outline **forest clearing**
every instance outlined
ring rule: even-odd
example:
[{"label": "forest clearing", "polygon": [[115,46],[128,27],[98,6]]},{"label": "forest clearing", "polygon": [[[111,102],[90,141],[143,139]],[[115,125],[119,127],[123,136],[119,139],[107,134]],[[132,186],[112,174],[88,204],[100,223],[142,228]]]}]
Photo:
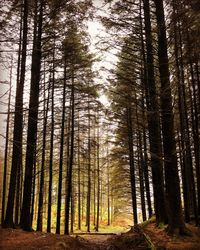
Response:
[{"label": "forest clearing", "polygon": [[0,4],[0,174],[0,249],[105,249],[109,250],[148,249],[180,249],[185,250],[200,249],[200,43],[200,0],[30,0],[2,0]]}]

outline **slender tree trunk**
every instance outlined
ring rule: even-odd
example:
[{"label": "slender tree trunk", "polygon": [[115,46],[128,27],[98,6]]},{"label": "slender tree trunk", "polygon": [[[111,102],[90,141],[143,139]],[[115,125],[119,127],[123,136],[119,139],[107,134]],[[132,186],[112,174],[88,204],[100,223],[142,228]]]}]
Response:
[{"label": "slender tree trunk", "polygon": [[90,118],[91,120],[90,113],[90,104],[89,95],[88,97],[88,176],[87,199],[87,217],[86,215],[87,232],[90,232],[90,216],[91,208],[90,210],[91,204],[91,137],[90,139],[91,135],[90,130],[91,130],[90,126]]},{"label": "slender tree trunk", "polygon": [[35,201],[35,191],[36,187],[35,189],[36,181],[36,165],[37,161],[36,156],[36,151],[35,149],[35,154],[33,166],[33,181],[32,179],[33,183],[32,192],[31,209],[31,226],[33,222],[34,213]]},{"label": "slender tree trunk", "polygon": [[36,2],[35,18],[34,29],[34,36],[32,57],[31,80],[30,100],[29,105],[28,129],[27,142],[26,158],[25,169],[25,173],[24,186],[22,207],[21,216],[21,220],[20,222],[22,229],[29,231],[32,230],[31,221],[31,210],[30,212],[31,203],[32,181],[34,160],[37,134],[38,106],[39,106],[39,88],[40,80],[41,58],[42,55],[41,50],[42,26],[43,22],[43,10],[44,4],[42,0],[40,2],[40,7],[39,11],[38,22],[37,21],[37,6],[38,2]]},{"label": "slender tree trunk", "polygon": [[9,139],[10,121],[10,107],[11,99],[12,83],[12,79],[13,61],[13,56],[11,61],[10,78],[9,89],[8,106],[7,116],[6,133],[6,141],[5,146],[4,163],[3,181],[2,204],[1,221],[1,225],[3,225],[4,224],[5,208],[6,193],[7,183],[7,178],[8,154],[8,147]]},{"label": "slender tree trunk", "polygon": [[[20,175],[21,169],[22,167],[20,163],[19,166],[19,167],[16,174],[17,174],[16,181],[17,179],[16,189],[15,193],[16,191],[15,208],[15,225],[17,225],[20,223],[18,222],[19,216],[19,210],[20,202],[19,200],[21,192],[20,191],[20,179],[21,181]],[[18,57],[17,74],[17,83],[19,82],[20,72],[20,70],[21,66],[20,66],[22,45],[22,28],[23,20],[22,22],[23,17],[22,15],[22,11],[21,9],[21,14],[20,31],[20,37],[19,48]],[[22,159],[21,160],[22,162]]]},{"label": "slender tree trunk", "polygon": [[64,138],[65,121],[66,103],[65,105],[66,99],[66,82],[67,78],[66,73],[66,67],[67,67],[66,63],[66,59],[65,57],[64,70],[64,80],[63,93],[62,112],[62,118],[61,131],[60,150],[59,169],[59,174],[58,189],[57,208],[57,214],[56,229],[56,233],[59,234],[60,234],[60,226],[61,210],[62,192],[62,180],[63,162],[63,156]]},{"label": "slender tree trunk", "polygon": [[[39,199],[38,208],[37,227],[37,231],[42,231],[43,226],[44,202],[44,186],[45,170],[45,166],[46,148],[46,143],[47,127],[47,123],[49,106],[50,88],[50,82],[49,80],[48,93],[47,100],[45,100],[46,99],[45,94],[45,86],[44,87],[44,118],[43,130],[42,149],[42,159],[41,163],[40,182]],[[44,78],[44,85],[45,85],[45,77]],[[45,71],[45,66],[44,69]]]},{"label": "slender tree trunk", "polygon": [[[149,219],[152,215],[152,211],[151,196],[150,192],[149,175],[148,162],[147,145],[146,130],[145,126],[143,126],[142,131],[143,153],[144,157],[143,158],[143,163],[144,179],[145,183],[146,199],[147,200]],[[142,98],[141,96],[142,102],[142,120],[143,124],[146,124],[145,107],[145,103],[144,99],[145,93],[146,72],[146,68],[145,64],[146,64],[145,60],[145,55],[144,53],[143,58],[144,68],[141,73],[142,92]],[[144,42],[142,37],[142,49],[144,52]]]},{"label": "slender tree trunk", "polygon": [[[72,64],[72,75],[71,82],[72,80],[71,98],[71,136],[70,155],[69,161],[68,178],[67,186],[66,203],[67,208],[66,213],[66,223],[65,234],[68,235],[69,235],[69,216],[70,200],[72,196],[72,176],[73,170],[74,152],[74,135],[75,117],[75,99],[74,76],[74,69]],[[71,205],[72,207],[72,202]]]},{"label": "slender tree trunk", "polygon": [[93,193],[93,222],[94,228],[96,228],[95,223],[96,225],[96,117],[95,115],[94,124],[94,128],[93,126],[94,134],[94,138],[93,153],[93,158],[94,156],[93,162],[94,166],[93,173],[93,190],[94,188]]},{"label": "slender tree trunk", "polygon": [[[142,141],[141,132],[139,131],[138,134],[138,161],[139,175],[140,191],[141,203],[142,215],[143,221],[146,221],[146,212],[145,199],[144,178],[143,179],[144,173],[144,161],[142,151]],[[139,127],[138,129],[139,130]]]},{"label": "slender tree trunk", "polygon": [[82,206],[81,204],[82,208],[82,218],[81,216],[82,220],[84,219],[85,205],[85,172],[83,172],[83,178],[82,183],[83,181],[82,194]]},{"label": "slender tree trunk", "polygon": [[137,130],[138,130],[137,135],[137,143],[138,161],[139,177],[140,189],[141,205],[143,221],[147,220],[146,219],[146,209],[145,205],[144,182],[144,177],[143,179],[144,173],[144,159],[142,149],[142,138],[140,129],[139,124],[138,104],[136,93],[135,96],[135,100],[136,112]]},{"label": "slender tree trunk", "polygon": [[97,127],[98,125],[97,130],[97,206],[96,223],[96,230],[98,233],[99,229],[99,224],[100,208],[100,151],[99,153],[100,149],[100,143],[99,136],[100,138],[99,129],[99,112],[98,110],[97,117],[98,121],[97,122]]},{"label": "slender tree trunk", "polygon": [[53,57],[52,82],[51,101],[51,130],[50,147],[49,172],[49,177],[48,196],[48,207],[47,226],[47,232],[51,232],[51,220],[52,202],[52,193],[53,175],[53,162],[54,144],[54,93],[55,75],[55,37],[54,39]]},{"label": "slender tree trunk", "polygon": [[19,166],[17,173],[17,176],[16,181],[17,179],[16,188],[15,204],[15,225],[18,225],[19,223],[19,216],[20,208],[20,204],[21,188],[20,190],[21,176],[22,178],[21,173],[22,166],[23,165]]},{"label": "slender tree trunk", "polygon": [[77,130],[78,136],[78,150],[77,154],[78,160],[77,159],[78,163],[78,229],[81,230],[81,170],[80,153],[80,122],[79,107],[78,108],[78,132]]},{"label": "slender tree trunk", "polygon": [[66,164],[66,170],[65,187],[65,227],[64,232],[66,233],[69,229],[68,230],[69,226],[69,220],[68,222],[69,218],[67,214],[68,212],[69,207],[68,209],[67,198],[68,198],[67,195],[68,183],[69,171],[69,167],[70,151],[70,141],[71,133],[70,129],[71,123],[71,99],[70,102],[70,108],[67,127],[67,131],[66,150],[67,159]]},{"label": "slender tree trunk", "polygon": [[100,172],[100,219],[102,223],[103,217],[103,181],[102,172]]},{"label": "slender tree trunk", "polygon": [[[73,233],[74,229],[74,193],[72,192],[74,192],[73,188],[74,190],[73,182],[72,180],[71,197],[71,204],[70,209],[71,207],[71,224],[70,225],[71,229],[71,233]],[[73,173],[72,175],[72,179],[73,179]]]},{"label": "slender tree trunk", "polygon": [[16,95],[15,106],[14,129],[13,134],[13,147],[12,158],[11,173],[10,180],[8,197],[6,215],[4,223],[5,228],[6,227],[12,227],[14,226],[13,219],[13,215],[14,203],[16,187],[16,181],[18,170],[22,164],[22,144],[23,122],[23,95],[25,75],[26,61],[27,42],[28,26],[28,12],[29,8],[28,4],[28,0],[24,0],[23,11],[23,20],[22,51],[21,62],[20,77],[19,81],[17,83]]},{"label": "slender tree trunk", "polygon": [[[16,189],[15,210],[15,224],[17,225],[19,224],[18,219],[19,221],[19,211],[21,207],[21,200],[19,200],[22,195],[22,192],[19,191],[23,190],[20,188],[20,180],[22,183],[22,176],[24,175],[21,175],[22,169],[22,164],[19,164],[19,167],[17,171],[17,182]],[[20,64],[21,60],[22,40],[22,36],[23,14],[21,9],[21,14],[20,31],[20,37],[19,48],[18,57],[17,74],[17,83],[19,82],[20,76],[20,72],[21,66]],[[22,137],[23,135],[23,130],[22,132]],[[22,155],[21,157],[23,157]],[[22,162],[22,159],[21,160]],[[21,179],[20,177],[21,176]]]},{"label": "slender tree trunk", "polygon": [[[151,198],[150,190],[149,177],[148,160],[147,147],[147,142],[145,126],[143,126],[142,133],[142,137],[144,148],[143,147],[144,160],[143,165],[144,163],[144,178],[145,184],[146,198],[148,207],[148,211],[149,219],[152,215],[152,211]],[[144,102],[144,98],[142,93],[142,111],[143,109],[142,120],[145,125],[145,115]]]},{"label": "slender tree trunk", "polygon": [[109,144],[108,139],[109,141],[108,134],[108,126],[107,129],[107,207],[108,219],[107,224],[109,227],[110,223],[110,171],[109,167],[110,169],[109,154]]},{"label": "slender tree trunk", "polygon": [[149,174],[148,163],[147,146],[147,141],[145,129],[143,129],[143,135],[144,151],[144,175],[145,185],[146,197],[148,208],[148,214],[150,219],[152,215],[152,209],[151,198],[150,189],[149,178],[150,178]]},{"label": "slender tree trunk", "polygon": [[132,118],[132,114],[131,107],[127,107],[127,120],[128,134],[128,138],[129,156],[130,173],[131,189],[132,202],[133,212],[133,218],[134,224],[136,224],[138,223],[137,210],[136,189],[135,176],[135,167],[134,160],[133,143],[133,131]]}]

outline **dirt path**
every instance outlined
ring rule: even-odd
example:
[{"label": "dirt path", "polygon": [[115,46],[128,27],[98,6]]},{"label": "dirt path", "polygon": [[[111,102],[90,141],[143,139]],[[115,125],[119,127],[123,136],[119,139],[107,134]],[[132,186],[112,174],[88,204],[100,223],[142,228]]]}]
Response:
[{"label": "dirt path", "polygon": [[92,243],[103,244],[107,242],[107,241],[112,239],[113,237],[114,236],[109,234],[107,235],[93,235],[87,234],[86,235],[82,235],[78,236],[80,237],[91,242]]},{"label": "dirt path", "polygon": [[[86,244],[92,248],[100,250],[106,250],[117,249],[112,245],[112,241],[113,235],[91,235],[88,234],[84,235],[76,236],[76,239],[84,244]],[[110,243],[109,241],[110,239]]]},{"label": "dirt path", "polygon": [[90,243],[91,249],[106,250],[132,250],[130,249],[137,250],[145,250],[149,249],[147,243],[143,237],[138,233],[134,232],[136,233],[130,233],[114,235],[104,234],[106,235],[97,235],[99,234],[93,235],[88,234],[77,236],[75,237],[80,241],[87,242],[88,246]]},{"label": "dirt path", "polygon": [[131,232],[124,233],[116,235],[110,234],[85,234],[75,235],[69,236],[38,232],[26,232],[19,229],[0,229],[0,250],[41,250],[45,249],[56,250],[147,250],[151,248],[148,245],[147,241],[146,237],[149,237],[153,245],[153,249],[172,250],[200,250],[200,228],[196,227],[192,225],[186,225],[191,231],[193,235],[192,237],[171,237],[167,235],[165,229],[160,229],[156,227],[155,223],[150,223],[139,231],[136,226]]},{"label": "dirt path", "polygon": [[36,232],[25,232],[21,230],[5,229],[0,229],[0,250],[33,250],[37,249],[68,250],[132,250],[130,249],[139,250],[147,250],[148,248],[146,243],[143,238],[139,235],[135,233],[120,235],[80,235],[72,236],[58,235],[46,233]]}]

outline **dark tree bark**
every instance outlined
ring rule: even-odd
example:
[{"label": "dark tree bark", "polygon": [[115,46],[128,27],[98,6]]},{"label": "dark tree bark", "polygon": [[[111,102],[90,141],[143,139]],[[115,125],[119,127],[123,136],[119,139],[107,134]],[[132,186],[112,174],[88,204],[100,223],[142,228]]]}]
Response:
[{"label": "dark tree bark", "polygon": [[87,179],[88,177],[87,195],[87,211],[86,218],[87,232],[90,232],[90,222],[91,198],[91,137],[90,139],[91,135],[90,129],[91,131],[90,125],[91,127],[90,121],[91,117],[90,116],[90,103],[89,94],[88,97],[88,170],[88,174]]},{"label": "dark tree bark", "polygon": [[[29,109],[28,124],[27,147],[26,154],[25,173],[23,197],[21,216],[20,222],[22,229],[29,231],[32,230],[31,219],[31,210],[30,212],[31,204],[32,181],[33,173],[33,168],[34,160],[37,135],[38,105],[39,107],[39,88],[40,80],[41,58],[42,54],[41,49],[42,28],[43,20],[43,9],[44,5],[43,0],[39,1],[39,0],[34,3],[36,4],[35,11],[34,33],[33,44],[32,60],[31,75],[31,85],[30,96]],[[37,6],[40,2],[39,11],[39,17],[37,14],[38,9]]]},{"label": "dark tree bark", "polygon": [[51,221],[52,195],[53,174],[53,162],[54,144],[54,93],[55,75],[55,37],[54,39],[53,58],[52,80],[51,101],[51,130],[50,147],[49,172],[49,177],[48,196],[48,208],[47,225],[47,232],[51,232]]},{"label": "dark tree bark", "polygon": [[100,124],[99,126],[99,112],[98,110],[97,117],[97,154],[96,152],[97,156],[97,206],[96,223],[96,230],[98,233],[99,229],[99,225],[100,209],[100,151],[99,153],[100,149],[100,143],[99,136],[100,138],[99,128]]},{"label": "dark tree bark", "polygon": [[138,102],[136,94],[136,91],[135,93],[135,101],[136,113],[137,131],[138,129],[137,136],[137,147],[138,163],[139,177],[140,191],[141,205],[143,221],[147,220],[146,219],[146,214],[145,197],[144,180],[144,169],[145,165],[142,148],[142,137],[140,129],[139,122]]},{"label": "dark tree bark", "polygon": [[11,99],[12,83],[13,59],[13,57],[11,61],[10,78],[9,89],[8,106],[7,116],[6,131],[6,141],[5,145],[4,162],[3,180],[3,186],[2,199],[2,203],[1,220],[1,225],[3,225],[4,224],[5,208],[6,191],[7,185],[7,175],[8,157],[8,148],[9,140],[10,122],[10,109]]},{"label": "dark tree bark", "polygon": [[[148,162],[147,145],[146,131],[145,126],[143,126],[142,133],[143,151],[144,156],[143,161],[144,159],[143,163],[144,179],[145,183],[146,199],[147,201],[148,211],[149,219],[152,215],[152,207],[151,200],[150,187],[149,180],[150,176],[149,175]],[[144,88],[141,89],[143,89],[142,96],[142,120],[145,125],[146,118],[145,120],[144,96]]]},{"label": "dark tree bark", "polygon": [[165,207],[164,186],[163,166],[162,161],[162,150],[161,135],[160,126],[159,109],[156,90],[156,86],[154,72],[153,48],[152,41],[152,35],[151,26],[150,13],[149,0],[144,0],[143,2],[145,25],[146,47],[146,73],[147,75],[145,84],[146,86],[147,112],[148,125],[149,133],[149,137],[151,157],[151,163],[153,184],[154,196],[154,202],[156,218],[157,224],[166,222],[166,211]]},{"label": "dark tree bark", "polygon": [[[70,204],[70,200],[72,197],[72,175],[73,169],[74,151],[74,138],[75,114],[75,99],[74,76],[74,69],[72,64],[71,75],[72,73],[71,83],[72,81],[71,92],[71,135],[70,155],[69,160],[68,179],[67,185],[66,204],[66,209],[67,207],[66,213],[65,232],[66,235],[69,235],[69,218]],[[71,201],[71,205],[72,207],[72,203]],[[73,207],[72,208],[73,210]]]},{"label": "dark tree bark", "polygon": [[[78,122],[78,129],[77,133],[78,139],[77,138],[78,142],[77,141],[78,145],[78,150],[77,154],[78,160],[77,158],[78,164],[78,229],[81,230],[81,170],[80,153],[80,123],[79,106],[78,108],[78,118],[77,116]],[[79,100],[80,102],[80,99]]]},{"label": "dark tree bark", "polygon": [[110,173],[109,166],[110,168],[109,163],[109,158],[107,158],[108,163],[107,164],[107,186],[108,184],[107,189],[107,204],[108,218],[108,222],[107,224],[109,227],[110,223]]},{"label": "dark tree bark", "polygon": [[67,194],[68,184],[69,168],[70,151],[70,141],[71,133],[70,129],[71,123],[71,99],[70,101],[70,108],[67,126],[67,130],[66,147],[66,154],[67,158],[66,163],[66,169],[65,186],[65,217],[65,227],[64,232],[66,233],[69,229],[69,216],[66,214],[69,213],[69,208],[67,202]]},{"label": "dark tree bark", "polygon": [[189,203],[188,194],[189,196],[188,189],[188,177],[187,164],[185,150],[184,151],[185,147],[184,134],[185,136],[184,127],[185,122],[184,115],[184,110],[183,112],[184,106],[182,98],[181,79],[181,78],[178,55],[178,46],[177,27],[176,28],[177,24],[175,9],[173,4],[173,9],[174,23],[173,21],[174,29],[174,48],[176,64],[176,74],[178,85],[178,104],[179,108],[180,128],[181,131],[180,136],[180,156],[181,162],[182,178],[183,189],[184,207],[185,221],[188,222],[190,221]]},{"label": "dark tree bark", "polygon": [[176,143],[175,139],[173,119],[172,100],[171,90],[169,76],[170,76],[167,49],[166,28],[165,21],[163,4],[163,0],[154,0],[156,8],[157,27],[158,41],[158,51],[159,67],[161,86],[161,92],[160,96],[161,102],[161,112],[162,116],[161,118],[162,122],[164,157],[165,176],[166,196],[167,203],[168,223],[168,232],[171,234],[183,234],[187,232],[183,219],[182,211],[181,206],[181,201],[179,181],[177,161],[176,148]]},{"label": "dark tree bark", "polygon": [[[16,189],[15,208],[15,225],[17,225],[19,224],[18,219],[19,219],[20,201],[19,201],[21,193],[20,190],[20,180],[23,179],[19,177],[23,175],[21,175],[22,165],[23,164],[19,163],[19,168],[18,166],[16,180],[17,180]],[[21,9],[21,14],[20,31],[20,37],[19,48],[18,57],[17,74],[17,83],[19,82],[20,76],[20,72],[21,64],[20,66],[21,59],[22,41],[22,32],[23,18],[23,14]],[[22,161],[22,159],[19,160]],[[23,117],[22,118],[23,120]]]},{"label": "dark tree bark", "polygon": [[96,228],[95,223],[96,225],[96,171],[97,173],[96,164],[96,116],[95,116],[93,128],[94,133],[93,137],[94,136],[93,154],[94,159],[93,162],[94,167],[93,172],[93,222],[94,228]]},{"label": "dark tree bark", "polygon": [[108,126],[107,129],[107,209],[108,217],[107,224],[109,227],[110,223],[110,171],[109,167],[110,169],[109,160],[109,147],[108,149],[109,145],[108,132]]},{"label": "dark tree bark", "polygon": [[193,168],[192,154],[191,149],[190,130],[189,128],[188,109],[186,97],[186,92],[184,74],[183,52],[182,47],[182,36],[179,27],[178,32],[179,30],[180,44],[180,71],[181,73],[180,96],[182,100],[182,106],[183,110],[180,111],[183,112],[183,125],[184,131],[183,138],[185,145],[185,156],[184,154],[187,171],[187,173],[186,177],[188,180],[189,185],[188,186],[190,207],[192,212],[194,213],[196,224],[198,224],[197,207],[196,194],[194,177]]},{"label": "dark tree bark", "polygon": [[[37,227],[37,231],[42,231],[43,225],[43,219],[44,207],[43,209],[44,203],[44,184],[45,172],[44,174],[45,168],[46,149],[46,144],[47,126],[48,113],[49,107],[50,89],[50,82],[49,80],[48,93],[47,100],[45,100],[46,98],[45,94],[44,94],[44,109],[43,113],[44,117],[43,131],[42,148],[42,157],[40,175],[40,182],[39,199],[38,208]],[[45,76],[44,78],[44,86],[45,84]],[[44,93],[45,93],[45,86],[44,87]],[[45,71],[45,66],[44,69]]]},{"label": "dark tree bark", "polygon": [[133,214],[133,218],[134,224],[136,224],[138,223],[137,206],[136,193],[135,168],[134,160],[133,143],[133,132],[132,117],[132,113],[131,108],[129,105],[126,110],[127,114],[127,120],[128,138],[129,158],[130,172],[131,192],[132,200]]},{"label": "dark tree bark", "polygon": [[23,11],[23,20],[22,43],[22,51],[21,60],[20,77],[18,82],[17,83],[16,95],[15,106],[14,129],[13,134],[13,142],[14,140],[13,147],[12,158],[11,173],[10,180],[8,197],[6,215],[4,223],[4,227],[12,227],[14,226],[13,219],[13,215],[14,203],[16,187],[16,181],[18,170],[21,167],[22,163],[22,144],[23,122],[23,95],[25,75],[26,61],[27,44],[28,24],[28,20],[27,22],[29,7],[28,0],[24,0]]},{"label": "dark tree bark", "polygon": [[182,156],[183,162],[182,160],[183,165],[182,169],[183,181],[183,187],[184,205],[185,221],[188,222],[190,221],[190,212],[193,211],[195,216],[196,223],[198,224],[197,208],[196,199],[196,193],[194,180],[193,167],[191,147],[188,116],[188,110],[186,98],[185,80],[184,73],[183,57],[182,42],[182,37],[180,24],[179,17],[179,12],[176,6],[173,2],[173,12],[174,44],[174,48],[176,64],[176,73],[178,89],[178,98],[180,123],[181,139]]},{"label": "dark tree bark", "polygon": [[[71,224],[70,222],[71,233],[75,232],[74,231],[74,218],[75,220],[74,215],[74,193],[72,192],[74,192],[73,188],[74,190],[73,182],[72,180],[71,197],[71,207],[70,205],[71,211]],[[73,179],[73,173],[72,175],[72,179]]]},{"label": "dark tree bark", "polygon": [[146,211],[145,200],[144,177],[144,161],[142,149],[142,139],[141,132],[139,127],[139,123],[137,107],[137,99],[136,102],[136,111],[137,127],[138,131],[137,136],[137,145],[138,163],[139,176],[140,192],[141,203],[142,215],[143,221],[147,220],[146,219]]},{"label": "dark tree bark", "polygon": [[143,161],[144,167],[144,177],[145,185],[146,197],[148,208],[148,213],[150,219],[152,215],[152,209],[151,198],[150,189],[149,178],[150,178],[149,174],[148,163],[147,146],[147,141],[145,129],[143,129],[143,136],[144,152],[144,163]]},{"label": "dark tree bark", "polygon": [[[149,219],[152,215],[152,208],[150,191],[149,176],[148,162],[147,145],[147,138],[146,134],[147,134],[146,128],[147,127],[143,126],[142,131],[142,132],[143,152],[144,156],[143,166],[145,186],[146,196],[146,200],[147,200]],[[146,71],[146,59],[144,49],[144,43],[143,36],[141,32],[142,54],[143,62],[143,66],[141,70],[141,77],[142,97],[141,95],[142,102],[141,100],[142,106],[142,120],[143,124],[146,124],[146,116],[145,99],[145,83],[147,78]],[[148,100],[146,100],[146,105],[148,105],[150,104],[147,104]],[[142,22],[141,24],[141,30],[142,31]]]},{"label": "dark tree bark", "polygon": [[[192,93],[190,86],[188,86],[190,99],[191,107],[191,111],[192,127],[192,131],[194,146],[195,160],[195,164],[197,183],[197,201],[198,205],[197,210],[198,215],[197,218],[197,224],[199,224],[200,212],[200,146],[198,132],[198,122],[197,107],[196,98]],[[195,90],[193,87],[193,91]],[[189,78],[188,81],[190,81]]]},{"label": "dark tree bark", "polygon": [[65,121],[66,103],[66,89],[67,71],[66,59],[65,57],[64,68],[64,81],[63,92],[62,111],[62,119],[61,130],[60,149],[59,169],[59,173],[58,188],[57,208],[57,214],[56,229],[56,233],[59,234],[60,234],[60,227],[61,209],[62,191],[62,185],[63,159],[63,155],[64,139]]},{"label": "dark tree bark", "polygon": [[[189,66],[189,70],[191,78],[191,81],[190,79],[193,94],[192,96],[193,100],[193,104],[192,106],[193,110],[192,123],[192,127],[194,144],[195,156],[196,173],[197,183],[197,194],[198,204],[197,211],[198,217],[196,214],[196,224],[199,224],[200,208],[200,149],[199,151],[200,147],[199,148],[200,142],[200,138],[199,127],[200,121],[199,116],[200,108],[199,110],[200,102],[199,94],[200,92],[199,79],[198,68],[198,64],[196,64],[196,82],[195,79],[195,75],[194,68],[191,57],[190,53],[188,53]],[[189,36],[189,32],[190,31],[186,30],[187,42],[187,48],[189,52],[191,49]],[[189,87],[189,91],[191,92],[190,85]]]},{"label": "dark tree bark", "polygon": [[[31,226],[33,221],[34,215],[34,210],[35,212],[34,208],[36,204],[35,203],[36,186],[35,188],[36,184],[36,167],[37,169],[36,164],[37,161],[36,156],[36,149],[35,152],[33,167],[33,178],[32,183],[33,181],[32,188],[32,192],[31,207]],[[35,215],[36,217],[36,212]],[[37,179],[39,180],[39,178]],[[37,182],[39,183],[39,181]],[[39,184],[37,185],[39,186]]]},{"label": "dark tree bark", "polygon": [[139,175],[140,191],[141,202],[142,214],[143,221],[146,221],[147,218],[146,213],[145,196],[144,187],[143,168],[144,166],[144,161],[142,153],[142,149],[140,148],[141,146],[141,136],[140,131],[138,137],[139,142],[139,146],[138,159]]}]

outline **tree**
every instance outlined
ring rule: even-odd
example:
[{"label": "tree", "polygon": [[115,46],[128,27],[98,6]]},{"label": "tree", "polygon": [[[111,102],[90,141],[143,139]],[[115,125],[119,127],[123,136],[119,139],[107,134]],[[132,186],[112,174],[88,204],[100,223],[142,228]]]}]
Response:
[{"label": "tree", "polygon": [[60,143],[60,147],[59,166],[59,176],[58,189],[57,208],[57,216],[56,229],[56,233],[59,234],[60,234],[60,227],[61,209],[61,205],[62,187],[62,183],[63,165],[63,156],[64,138],[65,121],[66,105],[66,85],[67,75],[66,77],[67,71],[67,59],[68,58],[64,57],[64,76],[63,91],[62,110],[62,117],[61,132]]},{"label": "tree", "polygon": [[167,48],[166,30],[163,4],[163,0],[154,0],[156,8],[156,13],[158,33],[158,51],[159,67],[161,86],[161,91],[160,95],[161,103],[162,122],[163,142],[164,155],[165,175],[166,194],[168,219],[168,232],[172,234],[183,234],[187,233],[187,231],[183,219],[181,207],[181,201],[179,181],[177,161],[176,148],[173,119],[172,100],[170,83],[169,76],[170,78],[169,67]]},{"label": "tree", "polygon": [[52,193],[53,175],[53,161],[54,143],[54,104],[54,95],[55,77],[55,37],[54,40],[53,55],[52,78],[51,97],[51,133],[50,144],[49,169],[49,177],[48,196],[48,208],[47,227],[47,232],[51,232],[51,216],[52,198]]},{"label": "tree", "polygon": [[11,171],[11,175],[9,187],[8,199],[7,204],[6,215],[4,223],[4,227],[14,227],[13,216],[14,202],[15,196],[16,180],[17,174],[22,166],[22,142],[23,120],[23,94],[25,75],[26,61],[27,45],[28,23],[28,19],[29,7],[28,0],[24,0],[23,11],[23,18],[22,43],[22,47],[23,48],[19,47],[19,55],[22,51],[21,60],[18,64],[21,63],[20,70],[20,78],[18,78],[16,93],[15,108],[15,112],[13,138],[14,143],[13,144],[12,162]]},{"label": "tree", "polygon": [[159,116],[159,108],[158,104],[156,86],[154,72],[153,50],[152,39],[149,2],[148,0],[144,0],[144,12],[145,26],[146,48],[146,70],[145,72],[147,76],[145,78],[145,88],[147,104],[147,115],[148,123],[151,158],[152,176],[153,180],[154,194],[155,213],[156,215],[157,223],[164,223],[166,220],[165,204],[164,191],[163,173],[162,158],[162,149],[161,136]]},{"label": "tree", "polygon": [[4,224],[5,208],[6,190],[7,182],[8,158],[8,147],[9,139],[10,121],[10,113],[11,99],[12,81],[13,59],[13,57],[11,61],[10,78],[9,89],[8,106],[6,130],[6,139],[5,148],[4,163],[3,186],[2,191],[3,189],[2,196],[2,208],[1,221],[1,225],[3,225]]},{"label": "tree", "polygon": [[47,127],[47,123],[49,107],[50,89],[50,81],[49,81],[48,91],[47,96],[48,94],[46,101],[45,98],[45,77],[44,79],[44,112],[43,110],[44,116],[43,132],[42,147],[42,157],[40,173],[40,186],[39,195],[38,210],[37,227],[37,231],[42,231],[43,223],[43,215],[44,211],[43,206],[44,200],[44,178],[45,178],[44,174],[46,151],[46,145]]},{"label": "tree", "polygon": [[[33,48],[32,57],[31,80],[31,85],[30,96],[29,109],[28,124],[27,147],[26,152],[25,175],[24,183],[23,198],[21,216],[20,224],[23,229],[29,231],[32,229],[31,220],[31,214],[30,212],[31,202],[32,182],[33,168],[35,152],[36,143],[37,127],[38,109],[39,101],[38,103],[39,93],[40,76],[41,62],[41,58],[42,54],[41,49],[42,27],[43,23],[43,16],[44,0],[39,1],[39,0],[35,2],[35,8],[34,29]],[[39,17],[37,13],[39,7]]]}]

